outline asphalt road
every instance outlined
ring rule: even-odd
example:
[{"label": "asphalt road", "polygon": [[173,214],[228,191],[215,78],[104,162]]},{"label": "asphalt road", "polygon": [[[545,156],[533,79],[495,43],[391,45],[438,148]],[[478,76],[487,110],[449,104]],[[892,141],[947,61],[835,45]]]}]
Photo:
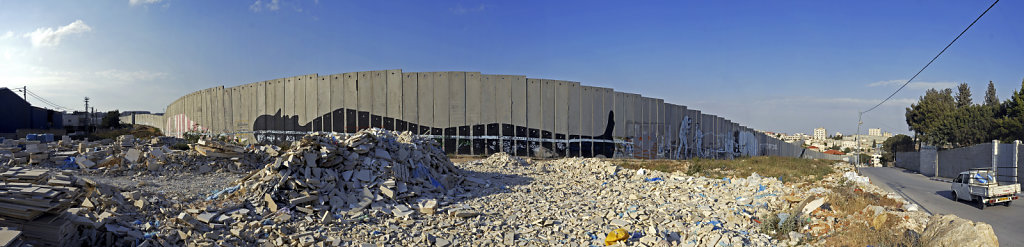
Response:
[{"label": "asphalt road", "polygon": [[860,168],[861,174],[870,178],[871,183],[882,188],[899,194],[922,207],[922,209],[933,214],[953,214],[965,219],[984,222],[992,226],[997,236],[1001,246],[1024,246],[1024,210],[1024,200],[1015,200],[1009,208],[1002,205],[994,206],[989,206],[982,210],[978,208],[976,203],[963,201],[957,202],[952,199],[950,183],[931,179],[916,173],[898,168],[878,167]]}]

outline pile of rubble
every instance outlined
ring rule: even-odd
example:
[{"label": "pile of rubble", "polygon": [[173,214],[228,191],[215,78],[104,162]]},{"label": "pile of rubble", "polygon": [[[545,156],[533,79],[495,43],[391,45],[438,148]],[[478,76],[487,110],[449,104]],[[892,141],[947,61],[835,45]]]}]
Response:
[{"label": "pile of rubble", "polygon": [[757,232],[756,218],[762,213],[777,208],[785,202],[777,196],[791,191],[776,179],[754,175],[747,178],[725,179],[695,177],[644,170],[638,171],[627,170],[600,159],[570,158],[524,164],[508,163],[507,154],[497,154],[483,161],[455,164],[464,170],[465,181],[458,186],[466,192],[439,200],[436,213],[412,213],[407,219],[352,225],[350,230],[353,242],[386,243],[409,246],[510,246],[533,245],[541,246],[562,245],[571,246],[604,245],[609,233],[626,232],[621,238],[610,242],[633,246],[698,245],[775,245],[778,241]]},{"label": "pile of rubble", "polygon": [[52,175],[45,169],[30,169],[22,167],[13,167],[0,174],[0,226],[18,229],[8,231],[19,231],[18,235],[37,243],[55,246],[66,246],[74,234],[71,224],[57,219],[60,214],[74,203],[80,195],[75,179],[67,174]]},{"label": "pile of rubble", "polygon": [[[443,198],[450,189],[461,182],[461,177],[435,141],[377,129],[350,134],[334,134],[318,133],[305,136],[293,144],[291,149],[221,193],[212,195],[208,206],[188,211],[174,220],[187,227],[178,229],[184,238],[190,238],[189,244],[210,244],[217,245],[266,241],[274,245],[296,245],[329,240],[320,234],[322,226],[349,220],[368,221],[392,218],[407,218],[414,213],[413,207],[423,213],[435,210],[437,198]],[[195,225],[210,225],[208,230]]]},{"label": "pile of rubble", "polygon": [[185,140],[169,137],[157,137],[147,140],[141,140],[130,135],[123,135],[114,140],[108,139],[97,141],[79,141],[66,138],[56,142],[41,142],[37,140],[5,140],[0,146],[0,164],[15,165],[32,165],[65,169],[80,169],[87,172],[109,175],[142,174],[167,174],[185,171],[196,172],[200,174],[222,169],[229,172],[244,173],[260,168],[265,162],[279,153],[280,148],[271,145],[261,146],[251,145],[245,146],[209,139],[201,139],[195,144],[189,144],[189,150],[175,150],[169,147]]},{"label": "pile of rubble", "polygon": [[[854,224],[882,224],[889,217],[902,219],[900,227],[922,233],[922,241],[943,237],[932,229],[953,229],[957,219],[931,218],[898,196],[885,193],[855,173],[851,165],[840,162],[833,167],[837,172],[811,183],[784,183],[773,177],[711,178],[647,170],[628,170],[601,159],[570,158],[536,161],[499,153],[481,160],[452,164],[435,140],[372,128],[353,134],[319,133],[305,135],[284,151],[275,146],[241,145],[206,138],[181,151],[167,148],[180,140],[159,138],[143,141],[130,136],[98,142],[5,140],[0,153],[7,165],[0,167],[0,226],[0,233],[14,236],[0,241],[58,246],[181,246],[271,245],[275,246],[352,245],[363,243],[408,246],[602,246],[610,243],[627,246],[784,246],[804,244],[829,245],[822,240]],[[143,189],[145,185],[114,187],[101,180],[111,176],[136,178],[141,176],[183,179],[178,183],[189,183],[199,174],[221,175],[234,172],[239,179],[217,185],[215,191],[190,196],[161,189]],[[902,203],[897,205],[871,205],[854,214],[842,215],[833,209],[832,186],[850,182],[859,192],[876,193]],[[767,217],[805,222],[806,227],[787,232],[764,231]],[[953,230],[965,231],[987,227],[980,223]],[[50,170],[24,168],[25,163]]]}]

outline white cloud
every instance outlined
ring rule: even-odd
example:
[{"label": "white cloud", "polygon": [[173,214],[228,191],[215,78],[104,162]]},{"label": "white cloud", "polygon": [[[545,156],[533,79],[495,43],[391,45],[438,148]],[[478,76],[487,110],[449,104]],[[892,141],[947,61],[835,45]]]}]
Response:
[{"label": "white cloud", "polygon": [[145,4],[153,4],[161,2],[163,0],[129,0],[129,4],[132,6],[135,6]]},{"label": "white cloud", "polygon": [[467,8],[462,5],[462,4],[458,4],[454,7],[449,9],[449,11],[455,14],[460,15],[469,13],[473,12],[477,12],[484,11],[487,7],[483,4],[478,5],[480,6]]},{"label": "white cloud", "polygon": [[58,29],[50,28],[39,28],[33,32],[24,34],[23,37],[29,37],[33,46],[36,47],[55,46],[59,45],[64,36],[75,34],[88,32],[93,29],[81,20],[77,20],[67,25],[56,28]]},{"label": "white cloud", "polygon": [[261,0],[256,0],[253,4],[249,6],[250,10],[254,12],[260,12],[265,9],[269,11],[276,11],[280,9],[280,1],[278,0],[270,0],[270,2],[265,3]]},{"label": "white cloud", "polygon": [[14,35],[13,31],[8,31],[1,36],[0,35],[0,40],[4,40],[12,38]]},{"label": "white cloud", "polygon": [[[920,81],[916,82],[911,82],[907,87],[911,89],[929,89],[933,88],[938,89],[942,89],[955,87],[958,84],[954,82],[927,82]],[[868,87],[889,86],[900,86],[904,84],[908,80],[889,80],[885,81],[880,81],[867,84]]]},{"label": "white cloud", "polygon": [[107,78],[130,82],[135,81],[145,81],[163,78],[167,76],[167,74],[162,72],[142,71],[127,71],[112,69],[110,70],[100,71],[95,73],[96,75]]}]

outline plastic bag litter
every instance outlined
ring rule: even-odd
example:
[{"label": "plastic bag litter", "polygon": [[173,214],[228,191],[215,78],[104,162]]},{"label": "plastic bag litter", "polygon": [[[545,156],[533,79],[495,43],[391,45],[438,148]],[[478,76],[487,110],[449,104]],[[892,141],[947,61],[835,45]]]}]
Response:
[{"label": "plastic bag litter", "polygon": [[850,171],[843,174],[843,177],[850,181],[852,181],[858,183],[869,183],[870,179],[869,178],[865,176],[861,176],[854,172]]},{"label": "plastic bag litter", "polygon": [[605,239],[605,242],[606,246],[609,245],[613,245],[617,243],[619,241],[627,239],[630,235],[625,229],[619,228],[609,232]]},{"label": "plastic bag litter", "polygon": [[64,170],[77,169],[78,167],[77,163],[76,162],[76,158],[72,156],[70,156],[66,158],[64,164],[59,167],[59,168]]},{"label": "plastic bag litter", "polygon": [[206,198],[207,201],[217,199],[220,195],[224,194],[228,194],[232,193],[236,191],[240,188],[240,184],[235,186],[229,187],[222,190],[218,191],[211,195]]}]

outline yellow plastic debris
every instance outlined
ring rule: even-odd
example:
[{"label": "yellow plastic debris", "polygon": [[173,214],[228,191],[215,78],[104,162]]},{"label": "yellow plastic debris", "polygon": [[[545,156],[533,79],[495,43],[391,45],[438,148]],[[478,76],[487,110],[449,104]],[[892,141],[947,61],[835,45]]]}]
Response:
[{"label": "yellow plastic debris", "polygon": [[629,233],[624,229],[619,228],[608,233],[607,237],[605,238],[605,242],[606,246],[608,245],[612,245],[616,244],[616,242],[627,239],[629,237]]}]

